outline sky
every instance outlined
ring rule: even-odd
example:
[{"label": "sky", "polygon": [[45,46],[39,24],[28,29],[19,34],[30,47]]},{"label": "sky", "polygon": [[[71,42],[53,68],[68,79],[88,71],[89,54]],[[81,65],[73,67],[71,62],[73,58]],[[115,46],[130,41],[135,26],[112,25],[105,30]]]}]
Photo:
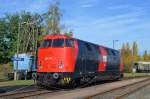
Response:
[{"label": "sky", "polygon": [[[135,41],[138,43],[139,47],[139,53],[143,53],[146,49],[150,54],[150,38],[149,40],[150,34],[150,0],[59,0],[60,2],[60,7],[62,11],[63,15],[61,22],[63,24],[69,29],[73,30],[74,36],[76,38],[102,45],[112,48],[113,46],[113,40],[118,40],[115,44],[115,49],[120,49],[122,45],[124,42],[128,42],[131,44]],[[41,14],[47,11],[50,4],[52,0],[0,0],[0,17],[2,17],[7,13],[12,13],[19,12],[23,10],[40,13]]]}]

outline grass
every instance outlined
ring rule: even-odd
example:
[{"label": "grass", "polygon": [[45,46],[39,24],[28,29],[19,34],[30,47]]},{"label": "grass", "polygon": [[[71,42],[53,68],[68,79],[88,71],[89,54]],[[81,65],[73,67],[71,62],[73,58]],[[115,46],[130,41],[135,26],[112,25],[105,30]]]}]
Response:
[{"label": "grass", "polygon": [[8,79],[4,74],[5,73],[0,72],[0,81],[4,81]]},{"label": "grass", "polygon": [[[0,82],[0,87],[9,86],[13,86],[26,85],[33,85],[34,83],[34,81],[32,80],[10,80],[12,81],[8,81]],[[150,73],[124,73],[124,77],[129,78],[136,77],[139,76],[137,77],[142,76],[150,75]],[[1,76],[0,77],[1,80],[1,77],[4,78],[6,77]]]},{"label": "grass", "polygon": [[150,76],[150,73],[124,73],[124,77],[128,78],[133,77],[139,77],[146,76]]},{"label": "grass", "polygon": [[0,87],[9,86],[13,86],[26,85],[33,85],[34,83],[34,81],[32,80],[14,80],[10,81],[0,82]]}]

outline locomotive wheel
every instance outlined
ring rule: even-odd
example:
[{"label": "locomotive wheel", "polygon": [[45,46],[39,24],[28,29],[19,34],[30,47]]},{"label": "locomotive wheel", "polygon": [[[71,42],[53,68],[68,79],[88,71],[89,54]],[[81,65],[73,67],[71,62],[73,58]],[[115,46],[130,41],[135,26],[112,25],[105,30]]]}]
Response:
[{"label": "locomotive wheel", "polygon": [[37,82],[36,85],[40,87],[42,87],[41,83],[39,81],[35,81]]},{"label": "locomotive wheel", "polygon": [[75,80],[72,80],[69,85],[69,88],[73,89],[77,87],[77,84]]},{"label": "locomotive wheel", "polygon": [[120,76],[120,80],[123,80],[124,75],[122,73]]},{"label": "locomotive wheel", "polygon": [[123,74],[120,74],[119,78],[115,79],[119,81],[123,80],[123,76],[124,78]]}]

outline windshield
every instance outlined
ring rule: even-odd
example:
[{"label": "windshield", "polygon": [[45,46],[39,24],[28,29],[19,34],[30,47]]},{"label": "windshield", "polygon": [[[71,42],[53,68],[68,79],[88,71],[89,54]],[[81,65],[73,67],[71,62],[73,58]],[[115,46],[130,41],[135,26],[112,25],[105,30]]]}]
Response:
[{"label": "windshield", "polygon": [[52,47],[64,47],[64,39],[54,39],[53,42]]},{"label": "windshield", "polygon": [[45,40],[41,43],[40,48],[44,48],[51,47],[52,40]]},{"label": "windshield", "polygon": [[70,39],[66,39],[66,47],[74,47],[74,41]]},{"label": "windshield", "polygon": [[66,44],[66,47],[74,47],[74,41],[71,39],[65,39],[67,40],[61,39],[54,39],[52,40],[45,40],[41,43],[40,48],[44,48],[53,47],[64,47]]}]

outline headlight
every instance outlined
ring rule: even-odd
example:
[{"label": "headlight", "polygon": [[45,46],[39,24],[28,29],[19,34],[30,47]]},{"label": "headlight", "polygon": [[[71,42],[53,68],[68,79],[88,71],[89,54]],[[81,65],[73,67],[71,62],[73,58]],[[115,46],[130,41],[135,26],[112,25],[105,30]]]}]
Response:
[{"label": "headlight", "polygon": [[59,78],[59,74],[57,73],[53,73],[53,77],[54,79],[58,79]]}]

